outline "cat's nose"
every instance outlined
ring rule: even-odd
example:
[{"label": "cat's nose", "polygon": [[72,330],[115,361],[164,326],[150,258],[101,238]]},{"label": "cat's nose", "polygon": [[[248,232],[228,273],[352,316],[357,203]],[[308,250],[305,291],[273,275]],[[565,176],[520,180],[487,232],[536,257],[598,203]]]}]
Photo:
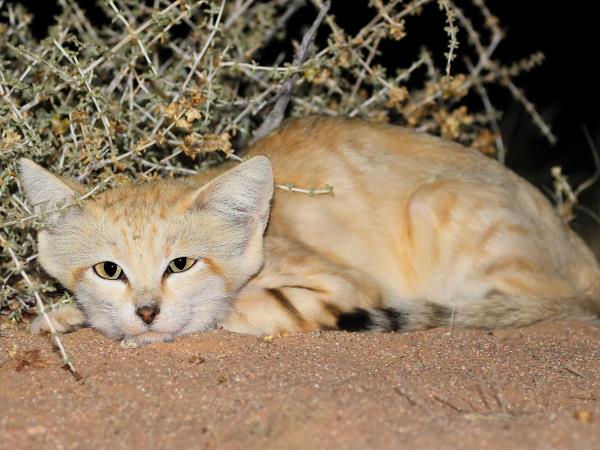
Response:
[{"label": "cat's nose", "polygon": [[147,324],[151,324],[160,312],[160,308],[156,304],[151,306],[146,306],[140,307],[136,309],[136,314],[141,318],[143,322]]}]

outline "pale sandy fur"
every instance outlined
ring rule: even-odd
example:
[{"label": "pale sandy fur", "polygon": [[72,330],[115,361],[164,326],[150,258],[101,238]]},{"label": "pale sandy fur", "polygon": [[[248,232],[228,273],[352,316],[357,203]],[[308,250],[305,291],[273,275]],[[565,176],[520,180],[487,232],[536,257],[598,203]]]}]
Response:
[{"label": "pale sandy fur", "polygon": [[[590,250],[560,219],[544,196],[516,174],[477,152],[443,140],[394,127],[331,119],[315,118],[292,123],[267,138],[250,151],[250,155],[263,154],[272,160],[276,182],[315,188],[334,185],[335,197],[310,197],[276,190],[267,238],[267,263],[269,259],[269,239],[276,236],[298,242],[310,252],[338,265],[356,270],[379,290],[378,297],[365,298],[346,294],[332,301],[345,311],[354,307],[369,308],[373,306],[392,307],[408,313],[402,328],[413,329],[453,322],[457,326],[492,327],[522,325],[543,319],[570,315],[596,317],[600,309],[600,269]],[[287,259],[279,255],[250,285],[252,289],[270,279],[274,270],[285,270]],[[252,305],[252,317],[264,317],[271,308],[256,300]],[[291,266],[299,284],[310,263]],[[229,327],[253,333],[253,323],[248,326],[226,322]],[[261,332],[274,332],[275,326]]]},{"label": "pale sandy fur", "polygon": [[[433,137],[395,127],[338,119],[314,117],[288,123],[250,149],[247,162],[235,167],[234,163],[183,181],[165,180],[111,190],[51,223],[40,235],[40,261],[47,271],[75,293],[90,323],[112,336],[146,342],[171,339],[180,334],[203,330],[217,323],[230,330],[258,335],[328,328],[407,330],[443,325],[482,327],[518,326],[555,317],[597,318],[600,311],[600,268],[586,245],[564,224],[541,193],[517,175],[480,153]],[[62,181],[24,162],[21,172],[26,192],[43,183],[52,186],[50,199],[28,192],[29,199],[45,206],[73,194],[72,185],[54,185]],[[120,263],[132,277],[126,284],[96,280],[89,267],[105,259]],[[136,304],[150,299],[162,305],[154,330],[149,330],[132,312]],[[166,280],[160,277],[170,258],[189,255],[199,259],[198,267]],[[335,196],[311,196],[275,189],[264,239],[273,182],[307,188],[334,187]],[[264,158],[252,158],[260,154],[270,158],[274,180]]]}]

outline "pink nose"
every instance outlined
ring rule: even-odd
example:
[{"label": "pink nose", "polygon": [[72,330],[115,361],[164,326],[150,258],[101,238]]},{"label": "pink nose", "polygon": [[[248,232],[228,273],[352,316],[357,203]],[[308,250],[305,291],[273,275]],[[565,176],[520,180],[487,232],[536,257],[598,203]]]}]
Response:
[{"label": "pink nose", "polygon": [[147,324],[151,324],[159,313],[160,313],[160,309],[157,304],[152,306],[148,306],[140,307],[136,309],[136,314],[141,318],[143,322]]}]

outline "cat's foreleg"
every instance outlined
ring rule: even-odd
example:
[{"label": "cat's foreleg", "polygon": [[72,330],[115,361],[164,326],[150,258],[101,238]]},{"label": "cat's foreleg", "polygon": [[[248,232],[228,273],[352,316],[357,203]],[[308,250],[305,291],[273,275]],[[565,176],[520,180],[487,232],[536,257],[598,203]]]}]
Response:
[{"label": "cat's foreleg", "polygon": [[267,285],[251,284],[243,289],[233,301],[230,313],[221,324],[223,328],[235,332],[260,336],[292,332],[306,332],[318,329],[338,329],[337,320],[344,313],[355,309],[381,306],[382,299],[377,289],[372,288],[370,284],[361,277],[357,280],[349,274],[342,274],[338,273],[321,273],[303,278],[278,280],[283,282]]},{"label": "cat's foreleg", "polygon": [[[66,333],[74,331],[82,327],[86,322],[86,318],[82,311],[78,307],[70,305],[65,305],[46,313],[56,332],[61,333]],[[44,316],[40,314],[31,322],[30,329],[31,333],[34,334],[50,333],[51,331],[50,327]]]}]

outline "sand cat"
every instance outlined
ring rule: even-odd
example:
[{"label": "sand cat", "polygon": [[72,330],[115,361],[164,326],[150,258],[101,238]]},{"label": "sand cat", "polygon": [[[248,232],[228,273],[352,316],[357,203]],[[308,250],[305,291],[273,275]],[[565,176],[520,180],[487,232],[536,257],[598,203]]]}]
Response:
[{"label": "sand cat", "polygon": [[[242,163],[232,163],[194,177],[154,181],[115,188],[60,213],[47,214],[47,227],[39,232],[39,260],[45,270],[76,295],[78,306],[55,310],[50,316],[59,331],[67,331],[85,323],[113,337],[137,344],[171,340],[177,336],[221,326],[227,330],[257,335],[325,329],[406,331],[438,326],[490,328],[521,325],[556,317],[598,318],[600,313],[600,267],[585,244],[563,223],[544,196],[519,176],[478,152],[447,141],[393,126],[371,124],[356,120],[312,117],[291,121],[255,145]],[[25,158],[20,163],[20,177],[28,200],[40,212],[77,198],[84,188],[50,173]],[[288,184],[307,189],[332,185],[335,195],[306,195],[274,188],[274,184]],[[31,325],[34,332],[46,330],[46,323],[39,318]]]}]

